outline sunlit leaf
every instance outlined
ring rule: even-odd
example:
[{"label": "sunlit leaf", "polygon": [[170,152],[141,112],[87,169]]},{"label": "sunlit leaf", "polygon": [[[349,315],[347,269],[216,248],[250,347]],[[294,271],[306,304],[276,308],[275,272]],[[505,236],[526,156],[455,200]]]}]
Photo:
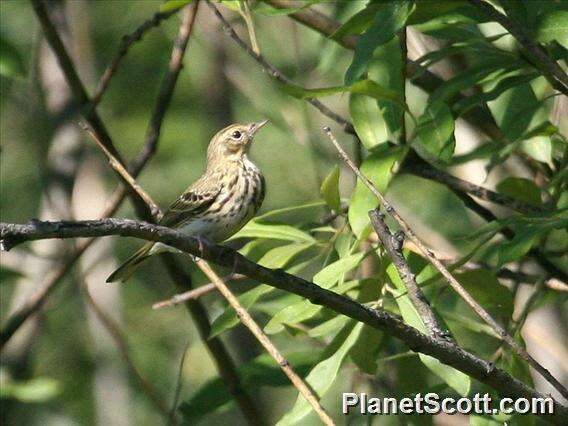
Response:
[{"label": "sunlit leaf", "polygon": [[[277,247],[269,251],[260,259],[258,263],[265,267],[274,268],[282,268],[292,260],[296,255],[309,248],[312,244],[293,244]],[[213,321],[209,338],[214,337],[234,327],[239,324],[239,319],[234,309],[229,306],[222,314]],[[262,284],[238,296],[238,300],[245,309],[248,309],[257,302],[259,298],[273,290],[273,287]]]},{"label": "sunlit leaf", "polygon": [[[276,314],[265,326],[264,331],[269,334],[274,334],[283,330],[283,324],[295,324],[309,319],[322,309],[321,306],[312,304],[309,300],[303,300],[295,304],[286,307]],[[330,289],[343,278],[345,273],[357,267],[364,258],[365,253],[359,252],[340,259],[324,268],[313,277],[313,282],[323,288]],[[341,289],[337,289],[337,293],[342,293],[358,285],[358,281],[352,281],[343,285]]]},{"label": "sunlit leaf", "polygon": [[315,239],[310,235],[292,226],[281,224],[264,224],[254,220],[251,221],[242,229],[228,240],[233,240],[241,238],[261,238],[281,240],[286,241],[303,242],[314,243]]},{"label": "sunlit leaf", "polygon": [[339,188],[339,184],[340,170],[337,164],[332,170],[326,177],[322,183],[320,191],[324,199],[331,209],[337,212],[341,211]]},{"label": "sunlit leaf", "polygon": [[168,0],[160,5],[159,10],[162,13],[164,13],[179,9],[184,6],[194,1],[195,0]]},{"label": "sunlit leaf", "polygon": [[306,99],[324,97],[341,93],[348,93],[365,95],[378,100],[392,103],[400,107],[407,109],[399,93],[393,90],[388,89],[369,79],[365,79],[353,83],[349,85],[309,89],[293,84],[284,84],[280,85],[281,89],[286,93],[298,99]]},{"label": "sunlit leaf", "polygon": [[564,48],[568,49],[568,10],[556,10],[541,16],[537,23],[536,34],[537,41],[548,42],[554,40],[561,44]]},{"label": "sunlit leaf", "polygon": [[23,382],[14,382],[9,380],[3,383],[0,387],[0,396],[2,399],[9,398],[13,398],[25,403],[39,403],[47,401],[54,398],[60,394],[62,389],[59,382],[51,378],[43,377],[39,377]]},{"label": "sunlit leaf", "polygon": [[[403,148],[386,148],[378,150],[365,159],[361,166],[361,170],[377,187],[381,193],[385,191],[393,175],[393,167],[396,162],[400,160],[405,152]],[[369,224],[368,212],[372,209],[376,208],[378,204],[378,200],[366,186],[364,183],[358,180],[349,205],[348,217],[349,223],[355,235],[360,238]]]},{"label": "sunlit leaf", "polygon": [[428,105],[418,121],[418,126],[416,130],[416,135],[421,148],[425,149],[431,155],[444,161],[448,161],[451,158],[455,144],[454,135],[454,120],[450,109],[443,101]]}]

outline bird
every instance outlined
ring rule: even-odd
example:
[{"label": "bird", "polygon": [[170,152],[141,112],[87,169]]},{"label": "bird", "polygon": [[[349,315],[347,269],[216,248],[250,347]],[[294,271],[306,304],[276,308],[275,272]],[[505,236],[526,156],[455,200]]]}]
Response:
[{"label": "bird", "polygon": [[[232,124],[216,133],[210,141],[207,151],[206,168],[203,174],[192,184],[172,203],[157,224],[179,230],[186,235],[210,242],[219,243],[233,235],[252,219],[260,207],[265,197],[265,180],[260,170],[248,157],[249,148],[257,132],[268,123],[268,119],[247,124]],[[106,282],[124,282],[130,277],[143,261],[153,255],[166,251],[180,251],[161,243],[148,242],[129,258],[107,278]]]}]

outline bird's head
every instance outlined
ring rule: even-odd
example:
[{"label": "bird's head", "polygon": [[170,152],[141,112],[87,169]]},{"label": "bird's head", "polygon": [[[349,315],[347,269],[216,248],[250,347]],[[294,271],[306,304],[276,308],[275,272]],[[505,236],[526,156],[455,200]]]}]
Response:
[{"label": "bird's head", "polygon": [[264,125],[268,123],[268,119],[263,121],[255,122],[248,124],[233,124],[223,129],[216,134],[211,141],[208,148],[208,163],[220,161],[238,161],[245,155],[255,135]]}]

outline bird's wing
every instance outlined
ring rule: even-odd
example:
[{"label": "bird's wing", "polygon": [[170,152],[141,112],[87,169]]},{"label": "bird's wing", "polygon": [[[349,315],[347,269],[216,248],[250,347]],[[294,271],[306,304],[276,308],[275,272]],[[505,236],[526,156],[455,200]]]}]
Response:
[{"label": "bird's wing", "polygon": [[197,181],[186,190],[177,200],[172,203],[160,221],[160,224],[168,227],[175,228],[186,222],[189,219],[200,214],[212,205],[221,191],[221,185],[211,186],[211,180],[201,178]]}]

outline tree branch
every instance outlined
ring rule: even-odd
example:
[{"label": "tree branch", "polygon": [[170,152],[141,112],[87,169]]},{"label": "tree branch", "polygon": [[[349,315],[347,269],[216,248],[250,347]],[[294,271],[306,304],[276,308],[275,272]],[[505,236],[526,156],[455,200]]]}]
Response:
[{"label": "tree branch", "polygon": [[468,0],[471,4],[479,9],[487,16],[505,28],[517,41],[531,60],[532,65],[542,72],[544,76],[552,86],[562,93],[568,96],[568,76],[555,60],[549,57],[541,45],[535,42],[525,33],[524,29],[506,15],[501,13],[488,2],[481,0]]},{"label": "tree branch", "polygon": [[[214,4],[207,0],[208,5],[223,24],[223,28],[228,35],[244,50],[266,70],[269,75],[281,83],[286,84],[292,84],[292,81],[285,76],[276,68],[271,64],[261,55],[254,52],[251,47],[246,44],[238,35],[227,20],[223,16]],[[343,130],[350,134],[356,135],[353,125],[347,120],[331,110],[323,103],[316,99],[309,98],[305,100],[312,105],[325,115],[333,120],[341,126]]]},{"label": "tree branch", "polygon": [[[348,36],[341,38],[332,37],[336,30],[340,27],[339,23],[310,7],[306,7],[287,15],[290,18],[312,29],[348,49],[353,50],[355,49],[358,37],[354,36]],[[504,143],[508,143],[501,130],[488,110],[480,106],[476,106],[462,116],[468,122],[491,138]],[[408,79],[430,94],[443,84],[444,80],[412,60],[407,60],[406,70]],[[287,0],[262,0],[274,7],[279,8],[283,8],[296,7],[300,5],[298,2]],[[463,95],[458,94],[455,98],[456,102],[464,98]]]},{"label": "tree branch", "polygon": [[[62,43],[48,15],[42,0],[31,0],[35,11],[48,41],[57,57],[61,67],[83,116],[107,149],[121,163],[121,159],[92,104]],[[222,342],[218,339],[209,339],[210,324],[203,306],[197,300],[186,304],[202,340],[209,350],[223,379],[250,425],[263,424],[253,402],[242,388],[233,362]],[[183,21],[178,38],[179,46],[174,46],[170,63],[170,69],[166,76],[156,104],[155,111],[150,122],[143,151],[134,164],[133,174],[137,176],[154,152],[161,128],[161,121],[171,97],[167,95],[167,90],[173,90],[177,76],[182,65],[181,61],[187,42],[182,38],[188,38],[191,32],[190,26],[193,22],[194,16]],[[33,313],[39,309],[61,280],[94,240],[89,240],[78,249],[67,264],[54,275],[36,296],[19,311],[9,318],[5,327],[0,334],[0,350],[16,331]],[[137,216],[150,220],[152,216],[149,208],[135,192],[128,193],[131,188],[127,186],[118,190],[117,197],[110,210],[117,210],[125,194],[132,195]],[[170,256],[166,253],[162,258],[171,277],[180,291],[186,291],[190,285],[190,279]],[[169,73],[176,75],[169,80]],[[189,17],[194,12],[188,11]]]},{"label": "tree branch", "polygon": [[372,210],[369,214],[374,229],[387,252],[391,258],[394,265],[401,279],[404,283],[411,301],[418,313],[426,328],[432,337],[436,339],[445,339],[452,340],[449,331],[444,329],[440,324],[426,297],[416,282],[415,275],[410,268],[402,252],[404,240],[404,233],[400,232],[392,234],[384,219],[384,215],[377,210]]},{"label": "tree branch", "polygon": [[[544,396],[502,370],[455,345],[447,341],[434,339],[405,324],[394,316],[382,310],[372,309],[344,296],[322,288],[308,281],[285,272],[264,267],[249,260],[237,252],[227,247],[210,244],[185,235],[178,231],[158,225],[126,219],[102,219],[104,220],[47,222],[31,221],[26,224],[0,223],[0,237],[6,249],[27,241],[55,238],[99,237],[113,235],[138,238],[162,243],[216,264],[230,268],[257,281],[306,298],[315,304],[321,305],[375,328],[384,331],[405,342],[413,351],[422,353],[435,357],[443,363],[451,366],[490,386],[499,392],[502,396],[531,398]],[[558,424],[564,424],[568,419],[568,409],[554,400],[554,415],[542,417]]]},{"label": "tree branch", "polygon": [[537,371],[568,400],[568,391],[546,368],[541,365],[520,345],[507,333],[506,329],[497,322],[469,293],[453,276],[443,264],[434,254],[431,250],[426,247],[402,217],[398,213],[391,204],[381,193],[376,187],[355,165],[342,148],[329,128],[325,126],[324,131],[327,135],[332,143],[336,148],[341,158],[361,181],[366,185],[379,201],[386,211],[399,225],[405,233],[408,238],[413,242],[423,255],[439,272],[462,299],[473,309],[476,314],[492,327],[501,338],[505,342],[524,360]]},{"label": "tree branch", "polygon": [[156,12],[153,17],[145,21],[131,33],[127,34],[122,37],[118,51],[106,68],[98,82],[97,87],[92,97],[91,104],[94,109],[100,102],[107,89],[110,82],[119,65],[126,55],[133,44],[141,40],[145,33],[149,30],[160,25],[165,20],[177,13],[183,7],[178,7],[166,12]]},{"label": "tree branch", "polygon": [[247,310],[243,307],[235,296],[223,281],[210,266],[209,264],[201,259],[195,258],[194,262],[212,282],[219,292],[223,295],[234,310],[242,323],[247,327],[274,360],[278,363],[282,370],[289,379],[293,385],[312,407],[323,423],[328,426],[333,426],[334,422],[320,404],[317,397],[300,376],[297,375],[290,364],[282,355],[254,320]]}]

